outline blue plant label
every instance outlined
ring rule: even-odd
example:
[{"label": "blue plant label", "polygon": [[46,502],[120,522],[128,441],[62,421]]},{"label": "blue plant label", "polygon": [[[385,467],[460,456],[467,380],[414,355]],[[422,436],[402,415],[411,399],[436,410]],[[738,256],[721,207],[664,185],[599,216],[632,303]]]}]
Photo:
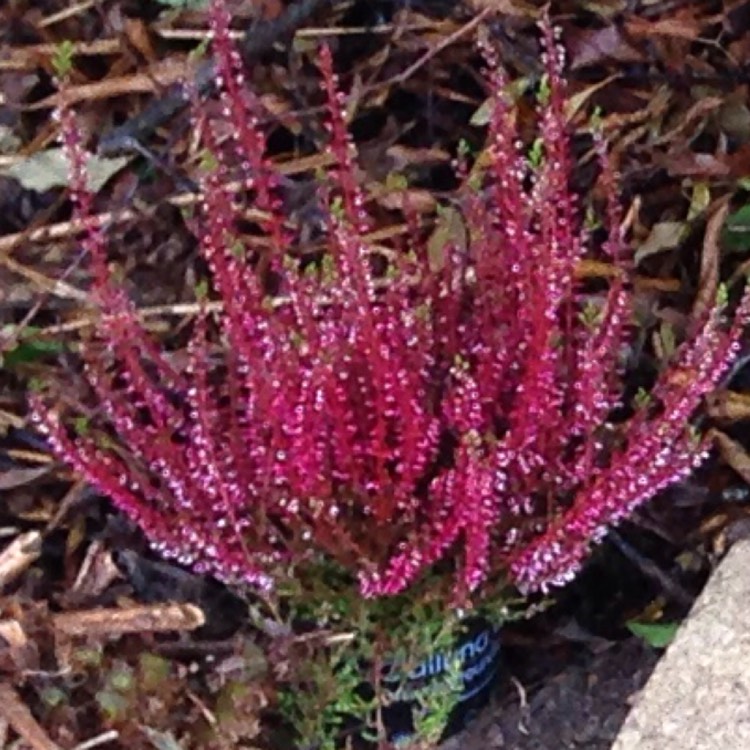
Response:
[{"label": "blue plant label", "polygon": [[426,691],[457,690],[457,679],[461,691],[448,721],[447,734],[457,731],[464,724],[466,719],[489,695],[489,690],[499,667],[500,643],[499,632],[485,621],[479,621],[468,629],[467,633],[458,638],[454,648],[433,652],[408,672],[404,671],[396,661],[386,665],[382,678],[390,702],[384,713],[385,722],[390,731],[390,740],[394,743],[409,737],[414,733],[413,712],[419,709],[418,697]]}]

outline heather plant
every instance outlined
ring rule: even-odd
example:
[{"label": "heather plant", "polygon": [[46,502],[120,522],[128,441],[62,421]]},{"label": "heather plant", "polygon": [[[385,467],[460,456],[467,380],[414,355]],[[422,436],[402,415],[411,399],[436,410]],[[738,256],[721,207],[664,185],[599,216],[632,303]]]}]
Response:
[{"label": "heather plant", "polygon": [[[70,162],[70,192],[88,255],[99,322],[82,355],[95,416],[85,420],[37,396],[34,417],[48,434],[54,452],[138,523],[159,553],[226,581],[270,590],[282,572],[324,557],[350,573],[364,598],[399,594],[439,564],[454,572],[454,599],[465,602],[489,576],[530,593],[571,580],[592,545],[648,498],[693,470],[707,455],[708,443],[691,428],[690,418],[732,360],[750,305],[746,294],[733,320],[726,322],[724,297],[694,321],[688,337],[635,412],[615,425],[607,421],[622,397],[622,360],[632,324],[627,251],[617,189],[600,137],[593,138],[602,166],[605,230],[589,232],[580,221],[579,199],[570,187],[572,166],[562,54],[549,24],[543,26],[544,70],[533,160],[521,142],[505,72],[486,48],[491,107],[484,158],[462,176],[467,243],[447,239],[437,258],[405,208],[412,231],[406,242],[386,247],[367,238],[373,224],[355,164],[355,151],[330,49],[323,45],[319,57],[331,165],[318,178],[325,252],[306,254],[299,232],[285,216],[281,177],[266,153],[261,102],[246,84],[242,61],[229,35],[229,16],[223,2],[214,2],[209,12],[221,114],[197,97],[191,113],[202,146],[201,203],[191,222],[222,308],[213,320],[204,291],[183,368],[144,330],[135,307],[109,269],[105,231],[95,218],[87,182],[85,141],[65,100],[58,112],[62,140]],[[574,271],[587,254],[599,254],[618,268],[603,298],[587,296]],[[241,234],[236,220],[252,208],[253,230]]]},{"label": "heather plant", "polygon": [[[592,143],[600,164],[601,228],[583,226],[581,201],[570,186],[573,171],[562,51],[548,22],[542,25],[544,79],[538,93],[538,136],[532,144],[522,142],[507,76],[488,45],[484,48],[490,104],[486,148],[472,165],[457,160],[466,239],[447,237],[437,252],[402,195],[408,238],[387,245],[373,242],[369,199],[357,176],[356,154],[330,49],[321,46],[319,64],[326,116],[328,166],[317,178],[323,251],[306,249],[307,230],[286,216],[283,179],[267,155],[262,103],[248,86],[223,2],[214,1],[209,11],[220,111],[193,91],[192,126],[201,145],[200,206],[188,219],[213,282],[196,290],[200,305],[183,364],[149,335],[108,263],[106,231],[96,218],[87,182],[84,137],[64,96],[71,51],[64,47],[58,60],[62,104],[57,114],[70,168],[70,194],[89,261],[97,324],[80,349],[87,388],[77,408],[49,393],[34,395],[34,415],[55,453],[139,525],[157,551],[197,570],[290,602],[291,618],[378,635],[345,652],[327,647],[323,661],[310,658],[307,681],[318,689],[286,696],[285,711],[309,736],[322,737],[347,714],[371,712],[375,704],[354,694],[352,664],[378,664],[384,651],[427,631],[430,643],[413,643],[411,653],[425,654],[450,631],[449,603],[468,604],[515,586],[525,595],[565,583],[576,574],[590,549],[644,501],[692,471],[708,454],[709,444],[691,425],[691,418],[729,366],[750,311],[747,293],[729,321],[725,291],[698,317],[648,393],[632,408],[622,403],[623,367],[632,327],[629,255],[617,186],[602,137],[594,130]],[[605,293],[592,294],[576,276],[576,267],[586,256],[607,260],[615,270]],[[423,717],[430,735],[439,735],[431,717],[447,714],[443,707]]]}]

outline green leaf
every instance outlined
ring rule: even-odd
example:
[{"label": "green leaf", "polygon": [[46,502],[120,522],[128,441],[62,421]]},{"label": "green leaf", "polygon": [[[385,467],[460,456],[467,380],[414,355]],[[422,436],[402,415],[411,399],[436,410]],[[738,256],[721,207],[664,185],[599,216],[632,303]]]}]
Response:
[{"label": "green leaf", "polygon": [[207,281],[204,278],[196,283],[195,288],[195,297],[198,302],[204,302],[208,297],[209,286]]},{"label": "green leaf", "polygon": [[527,158],[530,166],[534,169],[540,168],[544,159],[544,143],[542,138],[536,138],[529,149]]},{"label": "green leaf", "polygon": [[87,436],[90,432],[90,421],[88,417],[82,415],[78,415],[73,421],[73,427],[76,434],[82,437]]},{"label": "green leaf", "polygon": [[202,10],[208,7],[208,0],[157,0],[158,4],[176,10]]},{"label": "green leaf", "polygon": [[675,353],[677,346],[676,338],[673,326],[664,320],[661,325],[658,333],[660,353],[662,359],[668,359]]},{"label": "green leaf", "polygon": [[580,323],[590,331],[595,331],[601,322],[602,316],[602,310],[600,306],[591,301],[587,301],[578,316]]},{"label": "green leaf", "polygon": [[717,307],[721,308],[725,307],[728,303],[729,298],[728,291],[726,284],[720,283],[717,289],[716,296],[716,303]]},{"label": "green leaf", "polygon": [[750,251],[750,203],[728,216],[722,231],[722,245],[729,252],[745,252]]},{"label": "green leaf", "polygon": [[64,40],[56,46],[51,62],[55,75],[59,78],[63,78],[68,75],[72,68],[72,63],[75,51],[74,43],[70,40]]},{"label": "green leaf", "polygon": [[692,221],[703,215],[708,208],[711,202],[711,194],[709,185],[705,182],[700,181],[695,183],[692,190],[690,207],[689,207],[687,219],[688,222]]},{"label": "green leaf", "polygon": [[544,74],[540,81],[537,93],[537,100],[542,105],[548,104],[551,96],[551,85],[548,74]]},{"label": "green leaf", "polygon": [[219,163],[217,158],[209,149],[205,149],[200,153],[199,164],[199,168],[205,172],[212,172],[216,170]]},{"label": "green leaf", "polygon": [[408,190],[408,183],[407,179],[403,174],[396,172],[389,172],[385,181],[385,187],[388,192],[398,192]]},{"label": "green leaf", "polygon": [[21,342],[7,352],[2,355],[2,362],[4,366],[10,368],[22,364],[36,361],[50,354],[58,354],[64,350],[64,344],[59,341],[32,338]]},{"label": "green leaf", "polygon": [[120,693],[112,690],[103,690],[96,693],[95,698],[101,712],[107,720],[114,721],[121,720],[127,716],[132,712],[132,708],[131,701]]},{"label": "green leaf", "polygon": [[680,622],[650,622],[628,621],[626,626],[632,634],[641,639],[653,648],[666,648],[673,640],[679,626]]},{"label": "green leaf", "polygon": [[113,669],[108,676],[108,682],[111,689],[124,693],[130,691],[134,685],[134,677],[131,668],[123,664]]},{"label": "green leaf", "polygon": [[470,120],[470,124],[477,127],[482,127],[489,124],[495,105],[495,99],[492,97],[488,97],[474,112]]},{"label": "green leaf", "polygon": [[165,682],[169,679],[171,672],[171,665],[168,660],[154,653],[147,652],[140,655],[139,660],[139,668],[141,679],[139,683],[139,688],[144,691],[156,691],[163,686]]},{"label": "green leaf", "polygon": [[640,386],[633,399],[633,404],[634,408],[638,409],[642,409],[646,408],[651,405],[652,401],[651,394],[643,387]]},{"label": "green leaf", "polygon": [[55,708],[68,702],[68,694],[61,689],[55,686],[48,686],[41,691],[40,698],[45,705],[50,708]]}]

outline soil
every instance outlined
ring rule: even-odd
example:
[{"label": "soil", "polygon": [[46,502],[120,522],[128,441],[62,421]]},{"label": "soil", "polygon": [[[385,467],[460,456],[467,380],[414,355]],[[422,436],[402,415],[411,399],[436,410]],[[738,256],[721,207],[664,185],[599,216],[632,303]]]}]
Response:
[{"label": "soil", "polygon": [[554,606],[529,620],[507,626],[503,633],[503,660],[494,693],[488,705],[467,723],[466,730],[444,743],[443,750],[609,750],[637,692],[645,685],[663,650],[633,635],[627,624],[658,616],[660,622],[676,623],[684,619],[706,580],[706,570],[691,575],[674,562],[680,547],[657,542],[653,530],[662,525],[676,530],[679,526],[676,508],[697,490],[686,485],[650,506],[649,513],[611,534],[573,585],[567,588]]},{"label": "soil", "polygon": [[621,642],[607,642],[582,647],[563,663],[556,659],[541,659],[549,662],[540,669],[539,655],[534,659],[527,655],[525,664],[509,662],[501,678],[502,685],[488,707],[472,721],[464,732],[444,743],[442,750],[609,750],[627,713],[632,697],[646,682],[659,657],[659,652],[633,636]]}]

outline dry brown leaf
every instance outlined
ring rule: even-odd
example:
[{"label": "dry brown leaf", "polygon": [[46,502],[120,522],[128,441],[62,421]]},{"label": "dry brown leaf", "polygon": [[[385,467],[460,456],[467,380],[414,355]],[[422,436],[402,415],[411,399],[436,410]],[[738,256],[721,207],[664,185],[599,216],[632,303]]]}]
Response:
[{"label": "dry brown leaf", "polygon": [[640,62],[643,58],[642,53],[631,45],[620,29],[614,25],[609,25],[599,29],[581,32],[573,41],[570,46],[570,68],[574,70],[593,65],[612,61],[627,62]]},{"label": "dry brown leaf", "polygon": [[[15,178],[25,189],[43,192],[55,187],[66,187],[69,182],[69,166],[63,148],[55,147],[29,155],[13,162],[10,166],[0,169],[0,175]],[[87,161],[86,176],[89,189],[96,194],[108,180],[130,162],[130,157],[101,157],[91,154]]]},{"label": "dry brown leaf", "polygon": [[635,252],[634,259],[635,264],[638,265],[646,258],[661,252],[673,249],[679,246],[684,238],[687,229],[686,222],[682,221],[662,221],[653,225],[648,236],[640,245]]},{"label": "dry brown leaf", "polygon": [[468,243],[468,233],[461,213],[453,207],[446,207],[439,214],[433,231],[427,243],[427,253],[430,270],[435,273],[439,272],[446,266],[446,250],[450,247],[456,248],[461,252],[465,251]]},{"label": "dry brown leaf", "polygon": [[684,14],[680,16],[667,17],[659,19],[649,19],[632,15],[626,19],[625,26],[629,34],[636,37],[667,36],[692,41],[699,36],[705,21]]},{"label": "dry brown leaf", "polygon": [[685,176],[702,179],[707,178],[727,177],[732,172],[725,155],[716,155],[708,153],[697,153],[687,150],[679,152],[672,151],[666,154],[655,154],[654,163],[665,168],[671,176]]},{"label": "dry brown leaf", "polygon": [[[18,47],[4,51],[3,57],[0,61],[0,71],[11,70],[33,70],[39,67],[40,60],[48,60],[53,57],[57,49],[57,44],[43,43]],[[96,40],[88,42],[73,42],[73,49],[76,57],[109,55],[121,53],[123,49],[122,40],[113,38]]]},{"label": "dry brown leaf", "polygon": [[714,430],[713,435],[719,451],[724,461],[750,485],[750,456],[742,444],[720,431]]},{"label": "dry brown leaf", "polygon": [[51,465],[28,468],[16,467],[0,472],[0,490],[7,490],[27,485],[49,473],[52,469]]},{"label": "dry brown leaf", "polygon": [[14,618],[0,620],[0,668],[4,671],[11,673],[39,669],[39,654],[36,641],[30,639],[19,620]]},{"label": "dry brown leaf", "polygon": [[434,212],[436,205],[436,200],[433,194],[429,190],[413,189],[402,191],[386,190],[376,192],[374,196],[377,203],[385,208],[389,210],[410,210],[419,214],[430,214]]},{"label": "dry brown leaf", "polygon": [[729,203],[731,196],[727,195],[715,202],[706,227],[703,244],[697,295],[691,312],[695,320],[701,320],[708,310],[713,309],[716,304],[716,297],[719,283],[720,237],[729,209]]},{"label": "dry brown leaf", "polygon": [[496,13],[511,16],[522,18],[539,18],[539,9],[533,3],[520,0],[469,0],[468,5],[475,10],[479,11],[489,9]]},{"label": "dry brown leaf", "polygon": [[94,540],[89,546],[76,578],[70,590],[70,595],[80,602],[94,598],[106,590],[109,585],[121,575],[119,570],[113,560],[110,550],[106,549],[100,540]]},{"label": "dry brown leaf", "polygon": [[[170,58],[154,64],[148,72],[107,78],[96,82],[79,85],[72,85],[65,90],[65,102],[70,106],[80,102],[108,99],[128,94],[139,93],[159,94],[162,90],[173,84],[185,80],[189,73],[185,62]],[[56,93],[25,108],[31,111],[56,108],[60,103],[60,94]]]},{"label": "dry brown leaf", "polygon": [[157,53],[153,46],[149,32],[144,20],[130,17],[123,17],[123,30],[130,44],[148,61],[153,63],[157,58]]},{"label": "dry brown leaf", "polygon": [[734,423],[743,420],[750,420],[750,394],[731,391],[721,391],[709,396],[707,403],[707,414],[713,419],[721,421],[725,423]]}]

